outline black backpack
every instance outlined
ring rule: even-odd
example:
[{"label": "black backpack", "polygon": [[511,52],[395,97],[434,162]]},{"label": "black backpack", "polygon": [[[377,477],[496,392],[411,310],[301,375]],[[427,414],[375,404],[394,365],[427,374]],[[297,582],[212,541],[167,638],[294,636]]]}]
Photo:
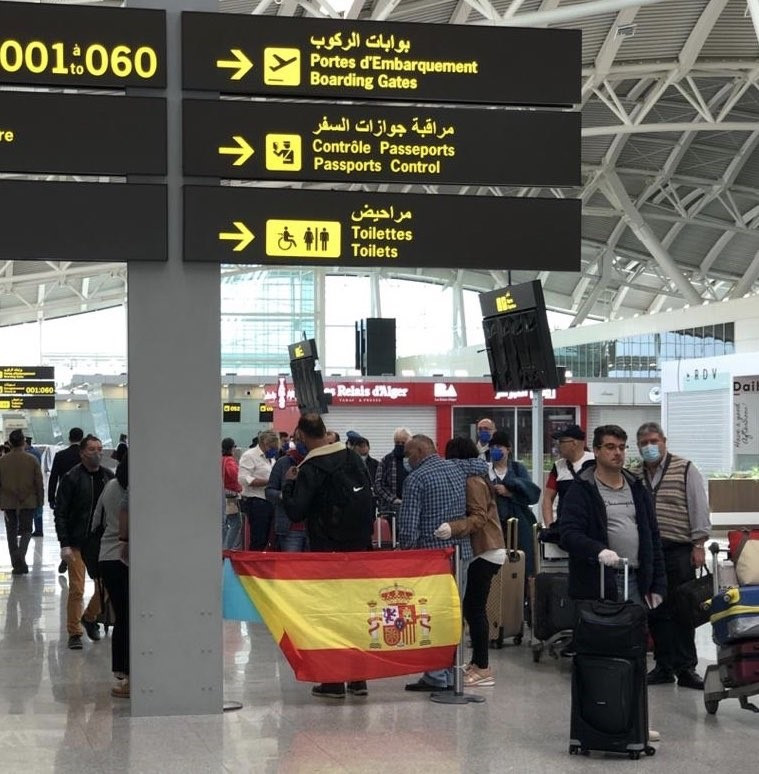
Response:
[{"label": "black backpack", "polygon": [[329,540],[340,543],[359,544],[370,540],[373,505],[373,498],[371,485],[366,468],[358,455],[347,449],[339,454],[343,455],[336,470],[328,472],[324,484],[324,505],[321,510],[320,521],[321,531]]}]

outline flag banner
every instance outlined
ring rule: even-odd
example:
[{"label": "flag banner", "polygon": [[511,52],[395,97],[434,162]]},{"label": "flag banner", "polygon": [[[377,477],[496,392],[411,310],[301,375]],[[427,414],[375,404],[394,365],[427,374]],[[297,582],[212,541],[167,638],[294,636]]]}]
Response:
[{"label": "flag banner", "polygon": [[226,552],[223,564],[222,593],[222,619],[262,623],[263,619],[245,590],[233,568]]},{"label": "flag banner", "polygon": [[462,630],[459,594],[451,569],[452,548],[408,551],[332,553],[236,552],[227,554],[242,585],[293,669],[298,680],[314,682],[355,681],[403,675],[452,666]]}]

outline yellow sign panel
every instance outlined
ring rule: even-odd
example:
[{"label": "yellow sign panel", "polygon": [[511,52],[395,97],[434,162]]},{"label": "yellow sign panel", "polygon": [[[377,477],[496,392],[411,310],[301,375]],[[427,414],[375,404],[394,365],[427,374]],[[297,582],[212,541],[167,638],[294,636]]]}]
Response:
[{"label": "yellow sign panel", "polygon": [[266,255],[274,257],[291,258],[339,258],[341,254],[341,223],[337,221],[318,221],[273,219],[266,221]]},{"label": "yellow sign panel", "polygon": [[301,136],[297,134],[266,134],[266,166],[267,170],[284,171],[300,171],[302,167],[302,143]]},{"label": "yellow sign panel", "polygon": [[10,409],[11,405],[11,404],[10,400],[0,400],[0,409]]},{"label": "yellow sign panel", "polygon": [[293,86],[300,86],[301,76],[301,52],[297,48],[267,47],[264,51],[264,83],[268,85]]},{"label": "yellow sign panel", "polygon": [[509,292],[505,295],[496,298],[496,308],[498,312],[507,312],[515,310],[517,306]]}]

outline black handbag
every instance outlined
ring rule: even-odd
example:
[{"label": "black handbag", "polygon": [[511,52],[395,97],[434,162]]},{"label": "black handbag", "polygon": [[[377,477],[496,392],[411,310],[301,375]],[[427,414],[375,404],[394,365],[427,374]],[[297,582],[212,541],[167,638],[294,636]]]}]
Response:
[{"label": "black handbag", "polygon": [[713,577],[705,566],[701,575],[680,585],[673,593],[672,602],[673,616],[678,623],[691,628],[697,628],[709,622],[710,616],[710,610],[708,604],[714,595],[713,586]]},{"label": "black handbag", "polygon": [[100,522],[93,530],[91,521],[83,542],[80,548],[80,552],[88,574],[91,579],[95,580],[100,577],[99,566],[99,558],[101,545],[101,541],[105,528],[104,520],[105,514],[105,509],[101,506],[101,517]]}]

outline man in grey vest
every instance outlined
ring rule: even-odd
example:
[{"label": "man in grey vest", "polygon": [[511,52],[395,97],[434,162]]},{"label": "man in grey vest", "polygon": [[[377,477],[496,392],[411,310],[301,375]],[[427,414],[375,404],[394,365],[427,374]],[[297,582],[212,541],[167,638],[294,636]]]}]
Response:
[{"label": "man in grey vest", "polygon": [[650,629],[654,642],[655,667],[648,675],[648,684],[674,683],[676,677],[679,686],[703,690],[703,680],[696,671],[697,659],[694,629],[679,622],[673,617],[672,596],[679,585],[695,577],[696,568],[705,566],[705,543],[711,528],[709,507],[704,480],[700,473],[690,461],[668,452],[664,432],[658,423],[651,422],[642,424],[637,433],[637,444],[643,461],[640,471],[645,485],[654,499],[655,509],[664,555],[668,589],[665,603],[650,614]]}]

